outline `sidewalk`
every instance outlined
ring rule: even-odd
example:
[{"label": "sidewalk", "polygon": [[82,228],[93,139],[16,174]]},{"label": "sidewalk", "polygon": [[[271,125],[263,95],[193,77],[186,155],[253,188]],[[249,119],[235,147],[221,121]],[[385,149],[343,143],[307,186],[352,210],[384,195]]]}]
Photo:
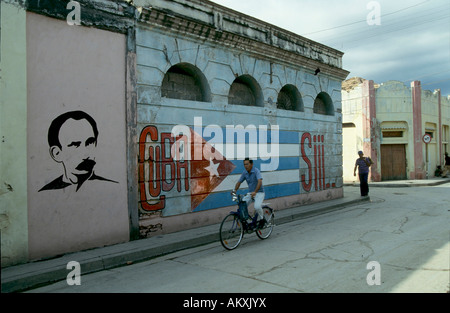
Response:
[{"label": "sidewalk", "polygon": [[[432,177],[432,178],[421,180],[403,180],[393,181],[373,182],[369,182],[369,187],[379,187],[390,188],[413,187],[436,186],[448,183],[450,183],[450,178]],[[359,180],[352,182],[344,182],[344,186],[359,186]]]},{"label": "sidewalk", "polygon": [[[90,250],[67,254],[57,258],[29,263],[5,268],[1,272],[1,281],[2,293],[15,292],[66,279],[71,269],[65,268],[70,261],[80,262],[82,275],[144,261],[167,254],[216,242],[219,246],[219,224],[149,238]],[[360,198],[358,189],[344,187],[344,198],[283,210],[275,211],[275,225],[279,225],[338,210],[347,207],[370,201],[370,197]],[[370,186],[391,187],[422,186],[424,181],[413,182],[409,181],[402,182],[371,183]],[[426,185],[430,186],[450,182],[450,179],[441,179],[426,180]],[[359,182],[351,185],[359,186]]]}]

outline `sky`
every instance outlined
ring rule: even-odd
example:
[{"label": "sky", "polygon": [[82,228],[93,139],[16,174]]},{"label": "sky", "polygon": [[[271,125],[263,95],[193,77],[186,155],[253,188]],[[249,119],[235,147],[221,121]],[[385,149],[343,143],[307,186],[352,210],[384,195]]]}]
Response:
[{"label": "sky", "polygon": [[359,77],[373,81],[378,84],[392,80],[400,81],[409,86],[414,79],[421,81],[423,91],[441,89],[442,96],[450,96],[450,0],[400,0],[396,1],[346,0],[335,1],[327,0],[214,0],[212,1],[242,13],[246,14],[344,52],[343,67],[350,72],[348,78]]}]

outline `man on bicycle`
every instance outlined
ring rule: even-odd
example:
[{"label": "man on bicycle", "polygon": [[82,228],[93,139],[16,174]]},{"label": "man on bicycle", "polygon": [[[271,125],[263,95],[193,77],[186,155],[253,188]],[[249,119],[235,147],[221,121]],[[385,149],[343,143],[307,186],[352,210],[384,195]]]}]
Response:
[{"label": "man on bicycle", "polygon": [[233,192],[237,191],[244,180],[247,182],[249,189],[249,193],[242,199],[247,202],[247,207],[253,201],[255,202],[254,207],[255,211],[257,214],[257,225],[260,229],[265,225],[265,220],[263,217],[262,203],[263,203],[265,196],[263,185],[262,181],[263,181],[260,170],[253,167],[253,160],[246,158],[244,161],[245,170],[238,181]]}]

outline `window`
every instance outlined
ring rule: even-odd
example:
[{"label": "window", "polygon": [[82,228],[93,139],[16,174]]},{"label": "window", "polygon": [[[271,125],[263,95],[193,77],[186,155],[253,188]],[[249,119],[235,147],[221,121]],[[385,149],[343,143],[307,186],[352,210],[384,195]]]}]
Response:
[{"label": "window", "polygon": [[297,88],[293,85],[285,85],[281,90],[278,96],[277,103],[277,108],[280,109],[294,111],[304,111],[303,104],[300,93],[299,93]]},{"label": "window", "polygon": [[320,93],[319,93],[315,100],[314,105],[314,113],[318,114],[334,116],[334,106],[331,98],[327,93],[323,92],[322,92]]},{"label": "window", "polygon": [[403,137],[403,131],[383,131],[383,138],[399,138]]},{"label": "window", "polygon": [[264,106],[262,91],[259,85],[256,80],[252,77],[248,75],[242,75],[235,79],[230,89],[228,99],[228,103],[234,105],[257,106]]},{"label": "window", "polygon": [[200,70],[191,64],[185,63],[180,63],[170,68],[166,73],[163,80],[161,88],[161,96],[166,98],[186,100],[194,101],[207,102],[211,102],[211,92],[206,78]]},{"label": "window", "polygon": [[431,135],[430,136],[434,141],[435,139],[435,134],[438,130],[437,124],[428,122],[426,122],[425,125],[425,134]]},{"label": "window", "polygon": [[443,152],[446,153],[446,152],[450,152],[448,149],[449,141],[450,132],[449,131],[449,126],[447,125],[443,125],[442,137],[443,137],[442,141],[443,147]]}]

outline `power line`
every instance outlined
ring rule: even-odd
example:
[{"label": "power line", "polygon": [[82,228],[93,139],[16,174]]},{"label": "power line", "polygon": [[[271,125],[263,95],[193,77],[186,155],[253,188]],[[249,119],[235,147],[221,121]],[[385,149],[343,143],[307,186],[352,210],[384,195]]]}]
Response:
[{"label": "power line", "polygon": [[[345,27],[361,23],[366,22],[367,22],[367,19],[359,21],[358,21],[342,25],[326,29],[313,32],[309,33],[302,34],[302,36],[306,36],[314,34],[336,29]],[[380,16],[383,17],[389,16],[395,14],[396,14],[403,11],[419,6],[423,4],[431,1],[432,0],[427,0],[421,3],[408,7],[389,13]]]},{"label": "power line", "polygon": [[[351,33],[352,34],[346,34],[342,36],[333,36],[331,40],[320,40],[328,45],[333,46],[342,45],[341,50],[344,44],[361,41],[375,37],[380,36],[384,36],[394,32],[397,32],[402,30],[409,29],[426,24],[432,23],[434,24],[426,27],[435,26],[439,23],[443,21],[450,21],[450,16],[444,11],[438,11],[433,14],[427,14],[423,17],[429,17],[429,19],[420,19],[420,17],[416,17],[410,18],[411,22],[409,24],[405,24],[404,21],[396,22],[389,24],[375,27],[369,30],[368,31],[366,27],[365,30]],[[450,33],[450,32],[441,32],[445,35]]]},{"label": "power line", "polygon": [[[335,34],[320,38],[320,39],[316,38],[315,40],[319,41],[324,42],[332,40],[331,42],[340,41],[348,37],[352,37],[352,39],[356,36],[367,36],[367,32],[374,32],[379,30],[382,32],[384,32],[386,28],[391,28],[399,26],[403,26],[405,22],[413,21],[413,23],[419,23],[421,19],[432,15],[434,19],[438,18],[447,17],[446,12],[439,9],[443,6],[432,8],[433,12],[428,14],[422,14],[431,9],[425,10],[420,12],[420,16],[415,15],[411,16],[407,16],[406,19],[397,19],[392,22],[384,23],[379,26],[372,26],[363,30],[361,28],[355,29],[342,33]],[[444,5],[447,7],[449,5]]]},{"label": "power line", "polygon": [[424,86],[436,84],[444,82],[450,81],[450,79],[446,79],[444,80],[438,81],[425,84],[422,84],[422,86]]},{"label": "power line", "polygon": [[[342,41],[338,41],[343,44],[346,43],[346,44],[360,41],[373,38],[375,37],[382,36],[407,29],[408,29],[426,24],[431,23],[438,22],[442,20],[450,19],[450,16],[445,16],[436,19],[436,18],[429,20],[423,21],[419,23],[417,22],[412,23],[414,24],[405,25],[399,28],[389,30],[381,31],[381,32],[369,35],[367,33],[363,34],[361,38],[351,39]],[[330,45],[335,45],[339,43],[336,41],[333,43],[327,43]]]},{"label": "power line", "polygon": [[445,73],[450,72],[450,68],[449,70],[447,70],[435,73],[431,73],[420,76],[413,79],[410,79],[403,82],[406,82],[412,81],[414,80],[421,79],[433,76],[439,75]]}]

